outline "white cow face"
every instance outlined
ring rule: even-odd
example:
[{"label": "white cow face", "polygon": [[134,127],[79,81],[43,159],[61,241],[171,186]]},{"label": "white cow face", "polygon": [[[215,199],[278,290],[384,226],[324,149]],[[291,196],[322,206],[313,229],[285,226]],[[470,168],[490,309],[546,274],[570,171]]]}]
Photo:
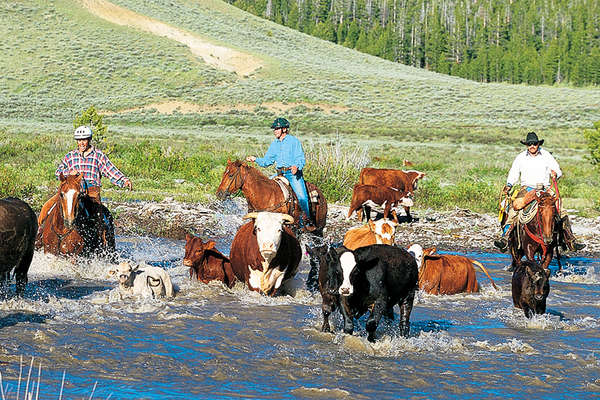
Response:
[{"label": "white cow face", "polygon": [[116,276],[120,285],[127,287],[131,286],[132,278],[133,273],[137,270],[137,265],[134,269],[129,262],[122,262],[114,269],[109,270],[109,275]]},{"label": "white cow face", "polygon": [[342,284],[339,289],[339,294],[345,296],[349,296],[353,294],[353,286],[350,280],[350,277],[356,265],[356,261],[354,255],[351,251],[347,251],[342,254],[339,259],[342,272],[343,276],[343,280]]},{"label": "white cow face", "polygon": [[414,205],[414,203],[412,199],[412,194],[411,192],[407,192],[407,194],[400,198],[399,202],[397,203],[401,206],[406,207],[413,207]]},{"label": "white cow face", "polygon": [[408,252],[412,254],[414,256],[417,263],[418,269],[421,269],[423,261],[424,255],[423,248],[418,244],[413,244],[408,248]]},{"label": "white cow face", "polygon": [[284,223],[293,223],[293,218],[286,214],[266,212],[251,213],[246,217],[254,218],[254,227],[257,238],[258,245],[260,253],[267,263],[270,263],[277,253],[281,242]]}]

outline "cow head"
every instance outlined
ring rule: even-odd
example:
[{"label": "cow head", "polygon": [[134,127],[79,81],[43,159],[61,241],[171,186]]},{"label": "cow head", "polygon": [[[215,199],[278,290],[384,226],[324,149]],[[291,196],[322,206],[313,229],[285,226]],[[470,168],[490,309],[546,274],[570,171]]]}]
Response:
[{"label": "cow head", "polygon": [[348,249],[344,247],[329,247],[325,256],[325,261],[327,269],[327,280],[325,283],[325,287],[328,293],[332,295],[338,295],[340,287],[342,283],[343,278],[343,274],[340,262],[340,254],[344,252],[348,251]]},{"label": "cow head", "polygon": [[409,182],[410,188],[413,191],[417,189],[418,187],[418,181],[426,176],[426,174],[422,172],[414,170],[410,170],[408,171],[403,171],[407,174]]},{"label": "cow head", "polygon": [[421,269],[424,257],[424,252],[422,247],[418,244],[414,244],[409,247],[407,251],[412,254],[416,261],[418,269],[420,270]]},{"label": "cow head", "polygon": [[338,290],[340,295],[345,296],[349,296],[353,294],[354,290],[353,285],[351,281],[351,277],[356,269],[356,265],[357,265],[355,257],[352,251],[346,249],[343,251],[338,256],[335,264],[336,274],[339,280],[341,274],[342,281]]},{"label": "cow head", "polygon": [[294,218],[287,214],[267,212],[256,212],[254,213],[250,213],[243,217],[245,219],[254,219],[254,230],[257,240],[260,254],[264,259],[267,264],[271,262],[277,253],[281,242],[283,227],[284,224],[294,224]]},{"label": "cow head", "polygon": [[413,199],[413,191],[409,189],[407,190],[401,190],[394,188],[389,187],[393,192],[394,190],[395,195],[395,199],[396,207],[400,206],[407,207],[413,207],[414,204]]},{"label": "cow head", "polygon": [[188,234],[186,235],[185,255],[183,261],[183,265],[188,267],[192,267],[201,263],[204,259],[206,250],[215,249],[216,244],[214,241],[210,240],[204,243],[201,238]]},{"label": "cow head", "polygon": [[384,218],[376,221],[370,220],[368,222],[369,229],[375,234],[377,243],[380,244],[384,244],[393,245],[394,243],[395,231],[397,224],[396,222]]},{"label": "cow head", "polygon": [[548,296],[549,292],[549,280],[550,270],[542,268],[538,263],[529,261],[522,261],[529,281],[529,285],[535,300],[538,301],[542,300]]},{"label": "cow head", "polygon": [[120,285],[126,288],[129,288],[133,286],[133,282],[135,278],[136,272],[139,268],[139,264],[134,267],[128,262],[121,262],[117,267],[109,270],[108,273],[111,276],[117,276],[118,281]]}]

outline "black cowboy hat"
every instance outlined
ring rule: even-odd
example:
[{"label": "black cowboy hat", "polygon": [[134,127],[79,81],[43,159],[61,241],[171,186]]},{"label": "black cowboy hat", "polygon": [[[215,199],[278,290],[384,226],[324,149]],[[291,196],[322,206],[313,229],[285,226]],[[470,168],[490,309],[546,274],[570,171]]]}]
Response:
[{"label": "black cowboy hat", "polygon": [[533,132],[528,132],[525,141],[521,140],[520,143],[524,145],[530,145],[534,144],[541,145],[544,143],[544,139],[540,140],[535,132],[531,131]]}]

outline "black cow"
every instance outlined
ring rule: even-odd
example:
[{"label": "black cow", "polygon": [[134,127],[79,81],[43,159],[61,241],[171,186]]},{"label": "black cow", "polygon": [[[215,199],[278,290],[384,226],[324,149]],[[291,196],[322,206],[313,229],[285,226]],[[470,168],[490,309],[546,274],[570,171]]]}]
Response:
[{"label": "black cow", "polygon": [[352,334],[354,327],[353,319],[358,318],[370,308],[371,312],[366,324],[369,341],[373,342],[375,338],[375,331],[382,316],[393,318],[393,306],[398,303],[400,310],[400,331],[403,336],[408,336],[410,328],[409,320],[417,287],[418,275],[417,265],[414,257],[404,249],[393,246],[381,244],[376,244],[359,248],[353,251],[343,247],[329,250],[326,256],[326,261],[328,268],[329,286],[338,288],[337,292],[341,295],[340,299],[341,311],[344,318],[344,333]]},{"label": "black cow", "polygon": [[16,281],[16,288],[17,294],[22,295],[28,280],[27,277],[28,270],[32,261],[34,250],[34,243],[38,228],[37,218],[30,206],[25,201],[15,198],[0,199],[0,279],[3,290],[9,279],[11,270],[14,268]]},{"label": "black cow", "polygon": [[523,310],[527,318],[531,318],[533,314],[544,314],[546,310],[546,300],[550,289],[549,280],[550,270],[541,267],[537,262],[526,260],[516,267],[512,277],[512,294],[514,306]]},{"label": "black cow", "polygon": [[307,286],[309,290],[316,291],[317,285],[322,298],[322,303],[323,323],[321,331],[326,332],[330,332],[329,315],[339,307],[339,294],[338,292],[339,286],[333,270],[329,268],[326,259],[328,251],[335,251],[335,249],[326,244],[322,245],[313,247],[307,247],[308,254],[309,252],[311,269],[307,281]]}]

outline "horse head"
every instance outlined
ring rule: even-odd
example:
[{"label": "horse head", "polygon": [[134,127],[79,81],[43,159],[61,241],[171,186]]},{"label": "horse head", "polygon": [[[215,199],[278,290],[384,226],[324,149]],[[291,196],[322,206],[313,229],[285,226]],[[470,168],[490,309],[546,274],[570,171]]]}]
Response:
[{"label": "horse head", "polygon": [[538,211],[539,223],[541,232],[540,233],[546,245],[551,245],[553,238],[556,211],[556,197],[547,192],[541,192],[538,199]]},{"label": "horse head", "polygon": [[236,192],[241,189],[243,184],[242,169],[246,165],[239,160],[233,161],[228,160],[226,169],[224,171],[222,179],[218,188],[216,194],[219,199],[223,199],[229,195]]},{"label": "horse head", "polygon": [[74,175],[69,175],[65,176],[61,173],[59,178],[61,182],[59,186],[59,197],[58,201],[60,205],[65,226],[68,228],[72,228],[78,212],[79,206],[79,198],[82,193],[81,186],[82,177],[80,174]]}]

